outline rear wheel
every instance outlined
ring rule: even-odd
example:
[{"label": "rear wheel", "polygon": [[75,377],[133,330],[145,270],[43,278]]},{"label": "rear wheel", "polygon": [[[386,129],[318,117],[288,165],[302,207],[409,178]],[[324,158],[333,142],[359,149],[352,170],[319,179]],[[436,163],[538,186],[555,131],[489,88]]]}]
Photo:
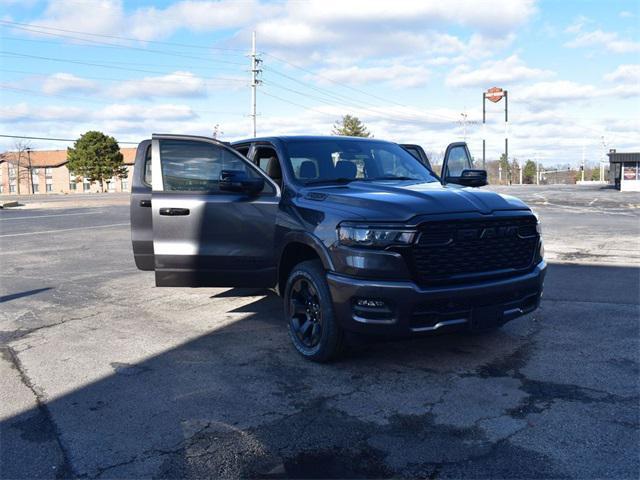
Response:
[{"label": "rear wheel", "polygon": [[302,262],[295,266],[289,275],[284,292],[285,314],[289,329],[289,335],[295,347],[301,355],[313,361],[320,362],[326,362],[336,357],[342,348],[343,332],[335,320],[331,298],[326,279],[325,272],[320,261],[316,260]]}]

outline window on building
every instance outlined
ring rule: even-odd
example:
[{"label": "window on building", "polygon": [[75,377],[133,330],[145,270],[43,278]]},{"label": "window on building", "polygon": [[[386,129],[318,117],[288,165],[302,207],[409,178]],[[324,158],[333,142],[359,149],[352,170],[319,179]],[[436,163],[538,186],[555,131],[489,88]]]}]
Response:
[{"label": "window on building", "polygon": [[73,191],[76,191],[77,189],[77,183],[72,181],[69,184],[69,189]]},{"label": "window on building", "polygon": [[39,184],[35,183],[33,185],[33,192],[35,193],[39,193]]},{"label": "window on building", "polygon": [[128,189],[128,181],[124,179],[122,180],[121,181],[121,190],[123,191],[127,191]]},{"label": "window on building", "polygon": [[47,184],[46,185],[46,192],[51,192],[53,191],[52,186],[53,185],[49,183]]},{"label": "window on building", "polygon": [[2,184],[0,184],[0,193],[4,193],[3,192],[4,189]]},{"label": "window on building", "polygon": [[83,181],[83,191],[85,192],[90,191],[91,185],[89,182],[85,181],[84,183]]},{"label": "window on building", "polygon": [[9,192],[11,193],[15,193],[16,191],[16,185],[9,185]]},{"label": "window on building", "polygon": [[52,167],[46,167],[45,170],[45,174],[46,176],[50,176],[52,175],[53,171]]},{"label": "window on building", "polygon": [[16,167],[14,166],[10,166],[9,169],[9,176],[11,177],[15,177],[16,173]]},{"label": "window on building", "polygon": [[32,175],[37,175],[39,174],[40,170],[39,168],[32,168]]}]

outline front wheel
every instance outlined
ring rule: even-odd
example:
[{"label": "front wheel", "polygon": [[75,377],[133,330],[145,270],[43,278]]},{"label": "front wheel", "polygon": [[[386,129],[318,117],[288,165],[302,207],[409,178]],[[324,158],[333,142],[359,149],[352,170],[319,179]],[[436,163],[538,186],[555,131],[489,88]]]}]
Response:
[{"label": "front wheel", "polygon": [[289,276],[286,285],[284,295],[284,310],[289,329],[289,335],[295,347],[301,355],[310,360],[318,362],[325,362],[337,357],[341,350],[343,338],[343,331],[335,320],[331,298],[326,279],[325,272],[319,260],[302,262],[294,267]]}]

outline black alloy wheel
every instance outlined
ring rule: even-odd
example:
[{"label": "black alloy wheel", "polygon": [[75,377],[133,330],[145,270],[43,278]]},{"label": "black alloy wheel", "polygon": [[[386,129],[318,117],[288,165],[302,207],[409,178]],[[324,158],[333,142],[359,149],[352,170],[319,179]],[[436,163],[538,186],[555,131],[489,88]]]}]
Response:
[{"label": "black alloy wheel", "polygon": [[294,267],[290,273],[284,291],[284,313],[288,326],[289,335],[295,348],[303,357],[316,362],[326,362],[338,356],[342,348],[344,334],[342,329],[335,319],[332,300],[323,266],[319,260],[310,260],[302,262]]},{"label": "black alloy wheel", "polygon": [[305,347],[310,348],[317,346],[320,341],[322,333],[322,314],[317,291],[311,282],[302,276],[296,279],[291,288],[289,303],[289,308],[290,324],[293,331],[299,340]]}]

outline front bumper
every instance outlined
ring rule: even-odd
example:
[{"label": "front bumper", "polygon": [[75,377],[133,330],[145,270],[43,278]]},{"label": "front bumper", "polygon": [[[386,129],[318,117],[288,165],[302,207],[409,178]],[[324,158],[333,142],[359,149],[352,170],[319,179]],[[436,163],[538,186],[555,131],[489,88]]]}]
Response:
[{"label": "front bumper", "polygon": [[[531,312],[539,306],[547,265],[543,260],[531,272],[514,277],[464,284],[451,285],[440,287],[421,287],[410,281],[385,281],[361,279],[328,272],[327,277],[337,319],[343,328],[350,331],[375,334],[404,336],[430,332],[465,329],[482,330],[501,325],[520,316]],[[373,304],[373,306],[358,305],[358,300]]]}]

